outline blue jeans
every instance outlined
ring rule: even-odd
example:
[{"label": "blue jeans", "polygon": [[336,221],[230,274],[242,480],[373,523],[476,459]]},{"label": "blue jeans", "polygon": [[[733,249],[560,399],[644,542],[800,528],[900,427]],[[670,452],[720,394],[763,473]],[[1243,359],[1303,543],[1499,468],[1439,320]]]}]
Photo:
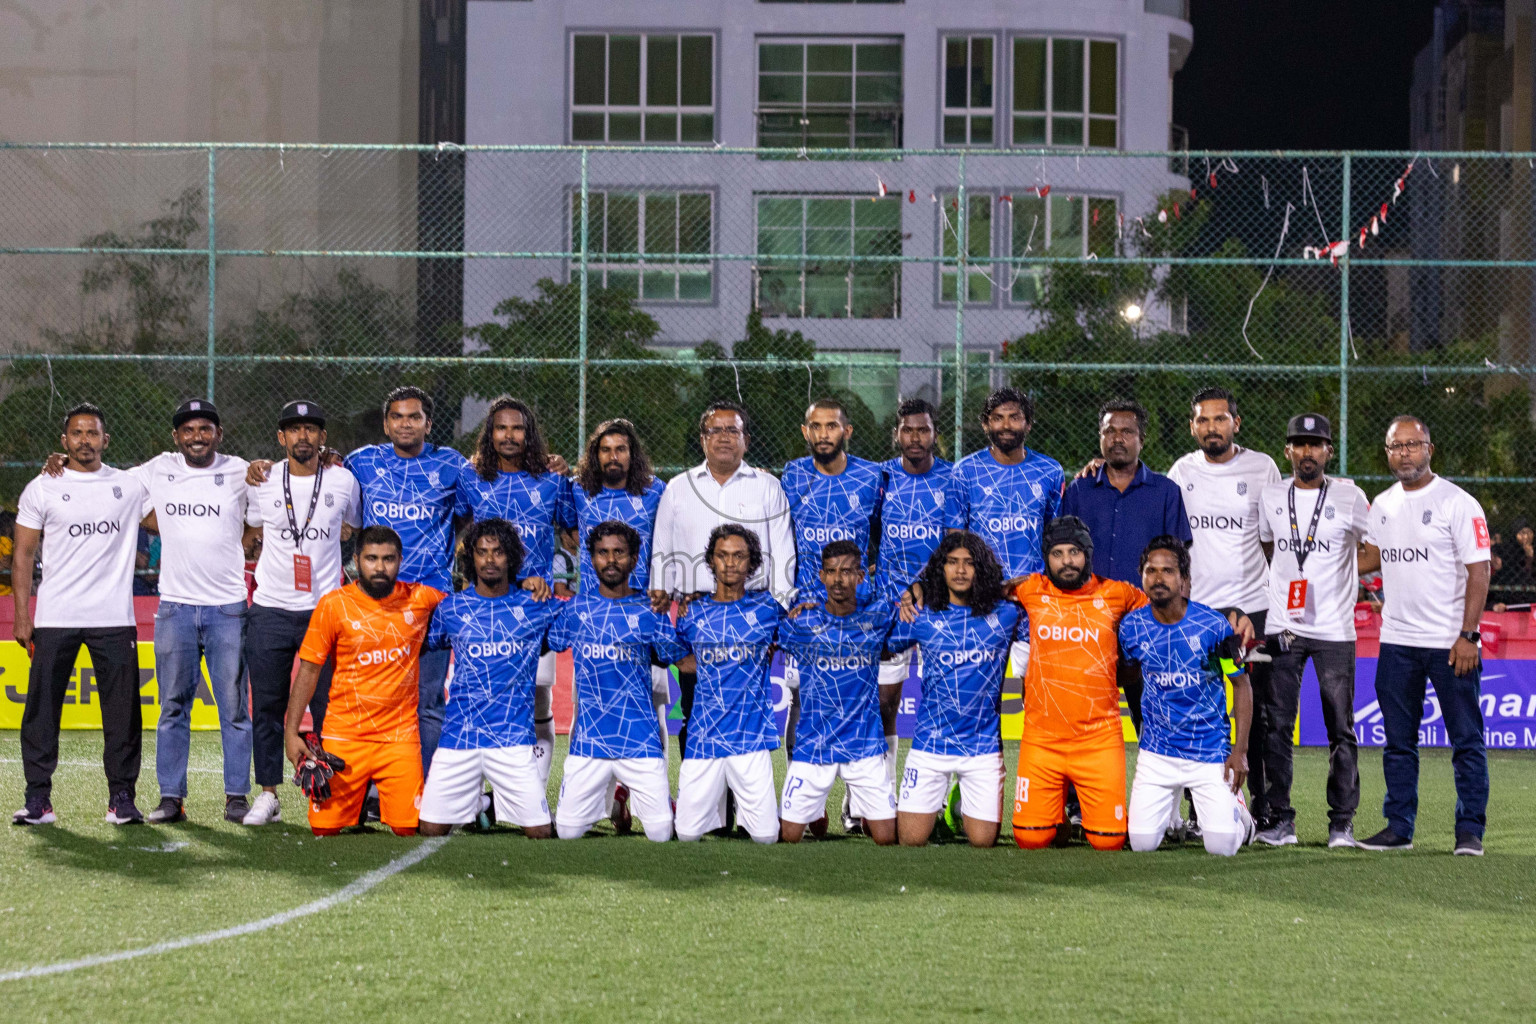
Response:
[{"label": "blue jeans", "polygon": [[201,693],[207,697],[199,662],[206,659],[208,678],[219,715],[223,757],[224,793],[243,796],[249,791],[252,756],[252,726],[245,683],[244,641],[247,609],[244,601],[221,606],[197,606],[161,600],[156,616],[154,646],[161,710],[157,728],[156,768],[161,797],[186,798],[188,766],[192,700]]},{"label": "blue jeans", "polygon": [[433,755],[438,745],[445,718],[445,685],[451,652],[447,649],[437,650],[423,650],[419,657],[419,694],[418,721],[423,769],[424,774],[430,766]]},{"label": "blue jeans", "polygon": [[1459,678],[1448,661],[1450,650],[1412,647],[1382,643],[1374,681],[1385,732],[1383,767],[1386,785],[1383,814],[1393,831],[1404,838],[1413,838],[1418,803],[1419,731],[1424,713],[1427,679],[1433,686],[1453,752],[1452,765],[1457,794],[1455,832],[1484,836],[1489,780],[1483,732],[1484,722],[1479,704],[1481,665]]}]

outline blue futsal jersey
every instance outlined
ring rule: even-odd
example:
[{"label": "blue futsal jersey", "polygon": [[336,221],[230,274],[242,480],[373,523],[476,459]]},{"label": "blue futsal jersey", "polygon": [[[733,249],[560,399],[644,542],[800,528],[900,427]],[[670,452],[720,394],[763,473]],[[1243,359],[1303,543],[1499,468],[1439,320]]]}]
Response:
[{"label": "blue futsal jersey", "polygon": [[882,572],[897,586],[906,587],[920,576],[928,560],[944,536],[946,491],[953,468],[953,463],[936,458],[928,472],[921,475],[910,474],[903,467],[903,459],[895,458],[885,463],[886,487],[881,509],[881,535],[879,547],[879,562]]},{"label": "blue futsal jersey", "polygon": [[897,622],[887,647],[894,652],[919,644],[923,660],[922,688],[911,750],[939,755],[972,756],[1000,753],[1000,692],[1011,643],[1023,612],[1018,605],[1006,600],[985,616],[974,616],[967,607],[952,606],[940,612],[921,611],[913,624]]},{"label": "blue futsal jersey", "polygon": [[519,580],[538,576],[552,583],[554,549],[556,545],[556,527],[568,529],[575,525],[569,504],[570,481],[556,473],[548,472],[537,475],[519,472],[499,472],[493,481],[485,481],[476,474],[470,474],[466,488],[469,509],[476,522],[500,517],[512,524],[524,546],[525,554],[518,576]]},{"label": "blue futsal jersey", "polygon": [[578,549],[580,560],[580,589],[595,590],[599,585],[585,540],[594,527],[605,521],[620,521],[635,529],[641,541],[639,554],[629,582],[630,586],[638,590],[648,590],[651,562],[651,552],[656,512],[666,485],[654,478],[641,495],[634,495],[623,489],[601,488],[596,495],[591,495],[578,483],[573,484],[567,495],[569,517],[577,531]]},{"label": "blue futsal jersey", "polygon": [[399,578],[400,582],[422,583],[446,593],[452,593],[453,516],[468,513],[468,490],[476,475],[467,460],[455,450],[425,443],[419,456],[402,459],[389,443],[360,447],[347,456],[344,464],[358,482],[363,497],[362,518],[364,526],[383,525],[392,528],[401,537],[403,549]]},{"label": "blue futsal jersey", "polygon": [[991,548],[1001,564],[1005,580],[1045,571],[1041,550],[1043,526],[1057,515],[1064,487],[1064,471],[1057,461],[1027,448],[1022,462],[1011,466],[998,463],[987,448],[967,456],[954,466],[946,495],[945,524],[948,528],[967,529],[980,535]]},{"label": "blue futsal jersey", "polygon": [[767,591],[749,591],[740,600],[723,603],[707,597],[695,600],[677,622],[677,633],[697,659],[697,683],[687,727],[687,759],[718,758],[776,749],[779,745],[769,673],[775,636],[784,611]]},{"label": "blue futsal jersey", "polygon": [[795,733],[794,760],[814,764],[846,763],[886,753],[886,743],[879,711],[878,680],[880,658],[896,616],[893,603],[884,597],[846,616],[834,616],[820,607],[809,608],[792,620],[786,618],[779,628],[779,645],[799,673],[800,714]]},{"label": "blue futsal jersey", "polygon": [[796,587],[803,591],[820,591],[821,552],[824,546],[836,540],[852,540],[865,555],[866,564],[870,545],[873,518],[879,513],[884,489],[885,472],[882,465],[849,455],[843,472],[833,477],[817,471],[812,457],[802,457],[787,464],[780,482],[791,513],[795,539],[797,564]]},{"label": "blue futsal jersey", "polygon": [[569,755],[605,759],[663,757],[658,721],[651,697],[653,659],[668,665],[687,655],[667,617],[652,612],[648,596],[641,591],[621,599],[607,599],[594,589],[581,593],[566,604],[548,632],[549,650],[572,650],[577,708],[569,748]]},{"label": "blue futsal jersey", "polygon": [[471,588],[449,595],[435,610],[424,646],[429,649],[453,648],[453,674],[449,685],[440,747],[455,750],[489,749],[536,744],[534,717],[535,676],[547,629],[564,606],[558,600],[535,602],[525,591],[513,589],[500,598],[486,598]]},{"label": "blue futsal jersey", "polygon": [[1141,748],[1163,756],[1209,763],[1222,763],[1230,753],[1229,725],[1226,710],[1226,690],[1220,663],[1221,657],[1232,657],[1232,629],[1225,615],[1205,605],[1189,602],[1185,615],[1177,624],[1165,625],[1156,619],[1150,606],[1144,606],[1125,615],[1119,627],[1120,648],[1125,660],[1140,662],[1143,680]]}]

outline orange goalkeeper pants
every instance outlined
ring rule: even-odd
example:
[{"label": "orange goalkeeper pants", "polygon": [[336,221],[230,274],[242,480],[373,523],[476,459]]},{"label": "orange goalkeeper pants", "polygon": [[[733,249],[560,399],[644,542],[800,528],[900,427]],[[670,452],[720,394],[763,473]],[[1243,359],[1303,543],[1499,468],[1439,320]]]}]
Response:
[{"label": "orange goalkeeper pants", "polygon": [[1127,839],[1126,807],[1125,748],[1118,727],[1099,736],[1068,739],[1025,737],[1020,746],[1013,816],[1014,837],[1019,848],[1042,849],[1053,843],[1063,816],[1067,783],[1074,784],[1081,805],[1083,830],[1090,844],[1098,850],[1121,850]]}]

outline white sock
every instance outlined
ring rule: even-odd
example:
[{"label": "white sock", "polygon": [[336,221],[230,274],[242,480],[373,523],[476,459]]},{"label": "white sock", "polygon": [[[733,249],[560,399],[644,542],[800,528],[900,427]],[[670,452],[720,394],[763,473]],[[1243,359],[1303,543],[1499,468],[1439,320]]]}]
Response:
[{"label": "white sock", "polygon": [[554,743],[554,733],[553,716],[540,720],[535,721],[536,745],[538,753],[537,767],[542,781],[547,785],[552,767],[552,758]]},{"label": "white sock", "polygon": [[899,738],[897,734],[888,734],[886,738],[887,748],[884,758],[888,776],[893,787],[896,782],[897,760],[899,745]]}]

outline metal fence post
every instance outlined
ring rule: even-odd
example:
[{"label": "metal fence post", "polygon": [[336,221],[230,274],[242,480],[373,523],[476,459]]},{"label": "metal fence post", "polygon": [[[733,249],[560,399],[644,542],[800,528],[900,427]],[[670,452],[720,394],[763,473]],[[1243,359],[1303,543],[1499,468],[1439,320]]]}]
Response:
[{"label": "metal fence post", "polygon": [[578,405],[578,430],[577,447],[584,445],[586,440],[589,308],[589,272],[588,261],[589,225],[588,150],[584,147],[581,151],[580,177],[581,199],[581,220],[579,246],[580,313],[578,346],[579,370]]},{"label": "metal fence post", "polygon": [[[955,400],[953,458],[957,460],[961,457],[964,393],[966,384],[964,358],[964,304],[968,288],[967,269],[967,243],[968,209],[965,187],[965,151],[961,150],[958,157],[956,238],[957,257],[955,348]],[[944,219],[941,210],[941,226]]]},{"label": "metal fence post", "polygon": [[209,145],[207,155],[207,295],[206,354],[207,358],[205,396],[209,402],[215,401],[216,306],[216,211],[215,206],[216,146]]},{"label": "metal fence post", "polygon": [[[1348,476],[1349,430],[1349,363],[1351,330],[1350,323],[1350,258],[1347,252],[1340,264],[1340,325],[1339,382],[1340,420],[1338,436],[1339,476]],[[1342,162],[1341,238],[1347,245],[1350,239],[1351,207],[1351,155],[1345,152]]]}]

